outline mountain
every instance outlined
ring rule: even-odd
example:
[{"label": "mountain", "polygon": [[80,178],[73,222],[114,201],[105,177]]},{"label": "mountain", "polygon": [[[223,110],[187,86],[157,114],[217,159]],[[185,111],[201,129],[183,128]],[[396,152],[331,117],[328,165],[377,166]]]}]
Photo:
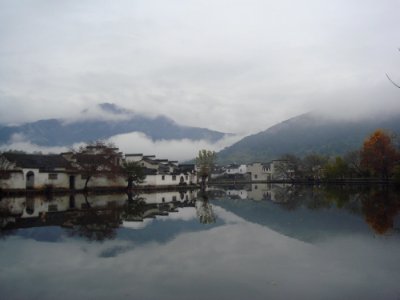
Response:
[{"label": "mountain", "polygon": [[[97,112],[103,117],[97,118],[84,118],[76,120],[50,119],[42,120],[17,126],[0,126],[0,145],[8,143],[13,136],[20,135],[25,139],[35,144],[42,146],[67,146],[76,143],[110,138],[115,135],[133,132],[141,132],[145,134],[153,140],[159,140],[163,139],[168,140],[177,139],[206,140],[212,142],[218,141],[225,136],[225,133],[214,131],[204,128],[183,126],[164,116],[159,116],[152,118],[140,115],[110,103],[101,103],[96,108]],[[87,109],[83,113],[87,113]]]},{"label": "mountain", "polygon": [[282,155],[288,153],[303,156],[314,152],[327,155],[341,155],[351,150],[359,149],[366,137],[378,128],[386,129],[396,133],[400,133],[400,116],[383,116],[360,119],[350,120],[335,118],[330,118],[314,112],[295,117],[273,126],[266,130],[246,137],[231,146],[226,148],[218,153],[218,159],[220,163],[247,163],[257,161],[267,161],[278,158]]}]

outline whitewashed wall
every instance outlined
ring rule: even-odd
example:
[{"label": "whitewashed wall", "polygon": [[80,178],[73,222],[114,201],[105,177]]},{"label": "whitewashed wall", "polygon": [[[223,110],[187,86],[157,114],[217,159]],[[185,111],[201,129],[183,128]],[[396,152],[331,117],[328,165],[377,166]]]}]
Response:
[{"label": "whitewashed wall", "polygon": [[10,178],[8,179],[0,179],[0,188],[3,189],[25,189],[25,181],[24,174],[21,172],[13,172],[11,173],[10,174]]},{"label": "whitewashed wall", "polygon": [[143,183],[139,184],[142,186],[172,186],[179,185],[181,181],[181,177],[183,177],[183,182],[189,185],[190,183],[195,184],[197,179],[196,176],[191,174],[187,175],[183,174],[175,175],[171,175],[167,174],[163,175],[158,174],[156,175],[147,175],[146,178]]},{"label": "whitewashed wall", "polygon": [[247,171],[251,173],[251,180],[254,181],[265,181],[269,179],[270,179],[270,175],[267,171],[266,173],[263,166],[261,163],[255,163],[247,165]]}]

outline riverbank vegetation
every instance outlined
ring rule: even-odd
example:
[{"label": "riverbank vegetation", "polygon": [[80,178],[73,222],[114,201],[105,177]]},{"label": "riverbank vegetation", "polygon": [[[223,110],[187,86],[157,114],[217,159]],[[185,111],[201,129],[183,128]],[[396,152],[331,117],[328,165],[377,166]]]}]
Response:
[{"label": "riverbank vegetation", "polygon": [[330,157],[314,153],[309,154],[302,158],[289,154],[282,155],[279,159],[282,162],[278,170],[286,175],[291,180],[306,180],[310,181],[321,180],[332,181],[359,180],[369,180],[392,181],[400,185],[400,153],[395,136],[383,130],[378,129],[365,139],[364,143],[360,149],[349,152],[342,156]]}]

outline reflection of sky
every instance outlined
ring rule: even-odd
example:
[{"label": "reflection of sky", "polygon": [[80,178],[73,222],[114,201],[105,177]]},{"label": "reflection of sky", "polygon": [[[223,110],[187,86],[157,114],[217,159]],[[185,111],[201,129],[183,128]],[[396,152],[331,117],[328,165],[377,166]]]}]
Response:
[{"label": "reflection of sky", "polygon": [[5,299],[180,299],[352,299],[356,297],[363,299],[397,299],[400,295],[398,286],[400,254],[398,250],[400,245],[399,236],[375,237],[357,232],[351,236],[338,234],[311,244],[287,236],[262,225],[248,221],[223,208],[214,206],[214,210],[217,215],[217,223],[211,226],[199,224],[192,213],[185,211],[171,219],[158,217],[141,230],[124,227],[118,231],[117,238],[100,243],[90,242],[77,238],[71,238],[61,234],[55,243],[19,235],[0,241],[0,289]]}]

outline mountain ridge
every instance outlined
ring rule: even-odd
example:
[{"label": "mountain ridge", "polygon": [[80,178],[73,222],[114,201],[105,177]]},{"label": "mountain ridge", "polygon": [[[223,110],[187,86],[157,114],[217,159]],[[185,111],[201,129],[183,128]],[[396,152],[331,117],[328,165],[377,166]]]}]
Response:
[{"label": "mountain ridge", "polygon": [[[172,119],[162,115],[157,116],[153,118],[138,114],[124,108],[118,106],[112,103],[101,103],[96,107],[102,115],[97,118],[90,117],[86,119],[82,118],[74,120],[50,118],[14,126],[8,126],[4,125],[0,126],[0,145],[12,142],[13,137],[17,136],[32,143],[42,146],[67,146],[75,143],[106,139],[119,134],[124,134],[134,132],[141,132],[153,140],[171,140],[175,139],[204,140],[215,142],[221,139],[228,134],[203,128],[180,125]],[[85,110],[81,113],[84,115],[89,111]]]},{"label": "mountain ridge", "polygon": [[315,112],[310,112],[291,118],[272,126],[265,130],[246,137],[234,144],[222,150],[218,153],[218,159],[220,163],[248,163],[256,161],[269,161],[274,159],[278,159],[281,155],[288,153],[297,155],[301,157],[313,153],[317,153],[327,155],[341,155],[349,151],[359,149],[362,145],[365,138],[375,130],[380,128],[400,133],[400,116],[396,115],[392,116],[377,116],[368,118],[349,120],[324,116]]}]

